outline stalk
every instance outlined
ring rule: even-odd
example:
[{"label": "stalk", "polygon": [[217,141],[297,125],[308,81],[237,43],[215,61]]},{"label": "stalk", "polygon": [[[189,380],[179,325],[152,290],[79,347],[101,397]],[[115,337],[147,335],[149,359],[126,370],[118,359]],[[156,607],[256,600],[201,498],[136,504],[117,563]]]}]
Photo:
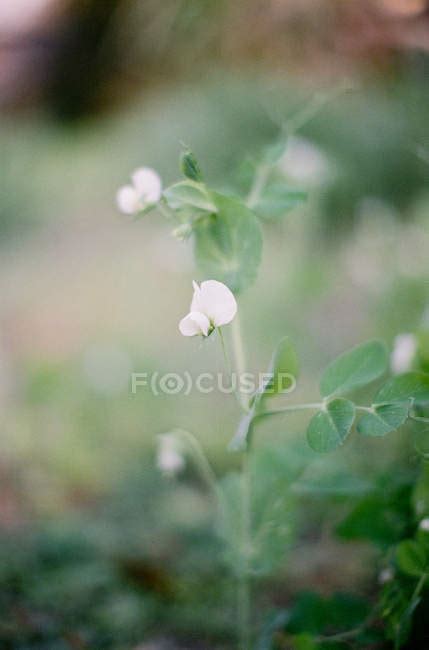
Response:
[{"label": "stalk", "polygon": [[[239,568],[237,591],[237,618],[239,650],[250,650],[252,637],[251,630],[251,616],[252,610],[250,572],[250,559],[252,550],[251,527],[251,483],[250,460],[250,448],[251,442],[250,435],[243,451],[242,460],[241,485],[241,562]],[[232,324],[232,338],[236,369],[239,382],[245,372],[246,362],[239,318],[237,314]],[[248,412],[248,401],[246,395],[239,390],[240,403],[243,411]]]}]

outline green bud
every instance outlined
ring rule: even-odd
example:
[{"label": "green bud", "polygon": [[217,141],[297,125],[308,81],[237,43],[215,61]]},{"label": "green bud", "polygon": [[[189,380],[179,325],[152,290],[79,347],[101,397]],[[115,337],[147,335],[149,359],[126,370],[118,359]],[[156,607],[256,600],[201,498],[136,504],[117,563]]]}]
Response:
[{"label": "green bud", "polygon": [[189,150],[185,150],[181,156],[181,168],[183,173],[187,178],[200,183],[203,179],[200,167],[193,152]]}]

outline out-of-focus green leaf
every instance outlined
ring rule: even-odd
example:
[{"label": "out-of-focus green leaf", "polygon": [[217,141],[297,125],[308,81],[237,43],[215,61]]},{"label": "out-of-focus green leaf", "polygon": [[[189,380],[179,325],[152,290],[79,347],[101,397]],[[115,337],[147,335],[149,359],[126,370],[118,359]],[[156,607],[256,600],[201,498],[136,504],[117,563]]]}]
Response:
[{"label": "out-of-focus green leaf", "polygon": [[423,544],[419,543],[415,540],[403,540],[398,546],[396,552],[396,558],[399,568],[408,575],[418,577],[429,570],[429,559],[427,550]]},{"label": "out-of-focus green leaf", "polygon": [[204,212],[214,213],[217,212],[217,208],[209,192],[204,184],[189,179],[177,183],[164,190],[164,196],[170,208],[174,210],[182,210],[188,208],[196,208]]},{"label": "out-of-focus green leaf", "polygon": [[342,444],[350,432],[355,416],[355,408],[353,403],[343,398],[336,398],[327,404],[326,409],[315,414],[309,424],[307,431],[307,439],[310,446],[315,452],[327,452],[336,448]]},{"label": "out-of-focus green leaf", "polygon": [[329,396],[345,394],[353,390],[366,385],[378,378],[386,371],[388,363],[388,357],[385,345],[381,341],[374,340],[355,347],[339,356],[327,367],[322,376],[320,384],[320,390],[323,397]]},{"label": "out-of-focus green leaf", "polygon": [[336,528],[336,532],[339,537],[349,540],[369,540],[374,544],[382,548],[397,543],[407,532],[407,523],[412,517],[412,510],[410,501],[411,493],[411,485],[407,482],[401,482],[395,486],[389,478],[388,484],[383,480],[378,488],[371,493],[365,496],[356,503],[351,511]]},{"label": "out-of-focus green leaf", "polygon": [[235,292],[241,291],[249,286],[255,280],[261,257],[262,247],[262,238],[260,226],[257,218],[253,212],[237,199],[219,194],[211,194],[218,213],[209,215],[198,220],[194,227],[195,241],[195,254],[198,267],[206,276],[223,282]]},{"label": "out-of-focus green leaf", "polygon": [[266,396],[278,394],[288,390],[295,385],[299,370],[298,359],[295,348],[289,337],[284,337],[279,343],[273,357],[270,368],[269,373],[272,377],[265,386],[263,393]]},{"label": "out-of-focus green leaf", "polygon": [[410,372],[394,377],[387,382],[378,392],[375,399],[375,403],[380,404],[384,403],[397,402],[407,403],[412,400],[413,405],[422,405],[429,404],[429,374],[417,372]]},{"label": "out-of-focus green leaf", "polygon": [[254,207],[255,212],[264,220],[277,220],[284,216],[291,210],[304,202],[307,198],[306,192],[291,188],[280,182],[276,182],[267,185]]}]

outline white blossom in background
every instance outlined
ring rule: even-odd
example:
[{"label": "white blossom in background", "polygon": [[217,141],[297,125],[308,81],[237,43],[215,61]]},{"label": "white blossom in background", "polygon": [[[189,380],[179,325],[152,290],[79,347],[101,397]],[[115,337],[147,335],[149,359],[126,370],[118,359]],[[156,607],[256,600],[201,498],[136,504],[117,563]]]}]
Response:
[{"label": "white blossom in background", "polygon": [[426,517],[420,521],[419,528],[421,530],[425,532],[429,532],[429,517]]},{"label": "white blossom in background", "polygon": [[194,292],[189,314],[182,319],[179,324],[179,329],[183,336],[191,336],[200,335],[207,336],[212,332],[214,328],[230,323],[236,315],[237,309],[237,303],[233,294],[228,287],[219,281],[211,280],[203,281],[200,286],[195,282],[193,282]]},{"label": "white blossom in background", "polygon": [[400,374],[409,371],[416,353],[417,347],[417,342],[415,336],[409,333],[401,334],[395,337],[393,349],[391,356],[391,369],[394,374]]},{"label": "white blossom in background", "polygon": [[394,577],[394,573],[392,568],[388,567],[386,568],[385,568],[379,573],[378,577],[378,581],[380,585],[386,584],[387,583],[391,581]]},{"label": "white blossom in background", "polygon": [[323,183],[327,178],[329,174],[329,164],[327,159],[323,152],[316,146],[303,138],[297,137],[290,137],[287,142],[287,147],[285,152],[279,162],[280,170],[289,178],[297,182],[307,185],[318,185]]},{"label": "white blossom in background", "polygon": [[161,179],[157,172],[150,168],[146,167],[135,169],[131,176],[132,183],[121,187],[118,191],[116,197],[118,207],[121,212],[132,215],[138,213],[146,208],[159,202],[162,191],[162,184]]},{"label": "white blossom in background", "polygon": [[174,434],[162,434],[158,436],[157,464],[158,468],[165,474],[171,476],[175,476],[183,470],[185,465],[185,461],[180,443]]}]

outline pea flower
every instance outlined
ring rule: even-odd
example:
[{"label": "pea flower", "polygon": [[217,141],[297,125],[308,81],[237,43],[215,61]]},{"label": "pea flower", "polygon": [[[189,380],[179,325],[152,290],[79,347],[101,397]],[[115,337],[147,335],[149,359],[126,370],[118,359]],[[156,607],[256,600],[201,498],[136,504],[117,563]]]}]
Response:
[{"label": "pea flower", "polygon": [[393,580],[394,576],[394,572],[392,568],[390,567],[386,567],[379,573],[378,577],[378,581],[380,585],[383,585]]},{"label": "pea flower", "polygon": [[394,345],[391,357],[391,369],[394,374],[398,374],[406,372],[411,369],[412,362],[417,350],[417,344],[415,336],[412,334],[402,334],[395,336]]},{"label": "pea flower", "polygon": [[117,204],[120,211],[126,214],[136,214],[150,206],[158,203],[161,197],[162,187],[162,183],[159,175],[153,169],[146,167],[142,167],[135,170],[131,176],[132,183],[121,187],[118,191],[116,197]]},{"label": "pea flower", "polygon": [[184,469],[185,462],[180,443],[176,437],[172,434],[163,434],[158,436],[159,442],[157,456],[157,466],[162,472],[169,476],[174,476]]},{"label": "pea flower", "polygon": [[236,315],[237,309],[237,304],[234,295],[227,286],[220,282],[215,280],[209,280],[202,282],[200,286],[194,281],[193,283],[194,293],[190,308],[190,313],[181,320],[179,324],[179,329],[183,336],[189,336],[202,335],[206,337],[210,335],[215,328],[230,323]]},{"label": "pea flower", "polygon": [[421,530],[425,532],[429,532],[429,518],[427,517],[420,521],[419,527],[420,529]]}]

